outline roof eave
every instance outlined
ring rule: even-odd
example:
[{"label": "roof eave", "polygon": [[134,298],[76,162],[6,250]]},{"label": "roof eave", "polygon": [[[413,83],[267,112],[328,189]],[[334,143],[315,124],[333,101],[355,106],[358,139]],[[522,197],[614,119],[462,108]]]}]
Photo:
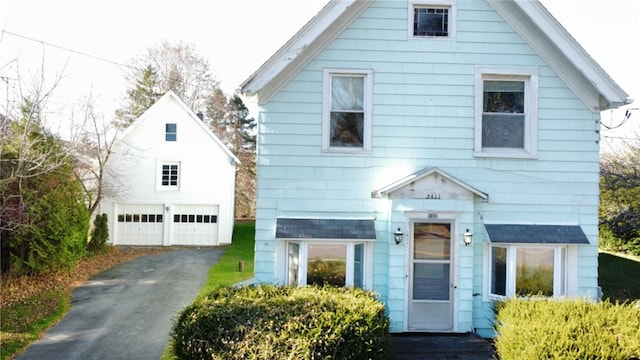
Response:
[{"label": "roof eave", "polygon": [[585,104],[591,111],[597,112],[626,105],[632,101],[627,94],[600,66],[579,44],[539,1],[521,0],[488,0],[489,3],[544,60],[567,85]]},{"label": "roof eave", "polygon": [[263,103],[295,74],[332,40],[365,9],[369,6],[372,0],[331,0],[328,4],[260,67],[240,85],[241,92],[248,96],[259,95],[259,102]]}]

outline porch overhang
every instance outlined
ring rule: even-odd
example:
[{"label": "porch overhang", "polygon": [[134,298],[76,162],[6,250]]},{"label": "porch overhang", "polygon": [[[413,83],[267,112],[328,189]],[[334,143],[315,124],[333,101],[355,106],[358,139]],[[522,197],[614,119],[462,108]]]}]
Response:
[{"label": "porch overhang", "polygon": [[[403,189],[408,188],[424,179],[432,177],[437,177],[442,180],[438,181],[437,182],[438,189],[435,189],[431,186],[427,186],[428,189],[422,189],[427,192],[436,191],[440,188],[444,188],[442,179],[454,187],[462,190],[462,191],[470,193],[483,199],[488,201],[489,195],[473,187],[458,179],[435,167],[428,167],[398,180],[388,185],[376,190],[371,193],[372,198],[380,198],[389,196],[395,192],[399,192]],[[411,189],[412,192],[416,190]]]},{"label": "porch overhang", "polygon": [[507,243],[530,244],[591,244],[579,225],[559,225],[505,224],[484,224],[491,243]]},{"label": "porch overhang", "polygon": [[278,218],[276,226],[276,239],[320,239],[327,240],[331,239],[338,240],[351,240],[374,241],[376,240],[375,224],[373,219],[332,219],[310,218]]}]

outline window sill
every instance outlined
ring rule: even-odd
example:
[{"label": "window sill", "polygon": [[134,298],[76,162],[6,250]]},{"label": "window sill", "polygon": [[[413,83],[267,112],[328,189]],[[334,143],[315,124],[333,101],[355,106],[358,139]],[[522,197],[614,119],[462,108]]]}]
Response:
[{"label": "window sill", "polygon": [[504,151],[494,150],[489,150],[485,151],[474,151],[474,157],[483,158],[505,158],[528,159],[537,159],[537,154],[528,152],[523,150],[519,151],[515,150],[508,150]]},{"label": "window sill", "polygon": [[371,150],[364,149],[360,148],[326,148],[322,150],[323,153],[338,154],[342,154],[363,155],[369,155],[372,153]]}]

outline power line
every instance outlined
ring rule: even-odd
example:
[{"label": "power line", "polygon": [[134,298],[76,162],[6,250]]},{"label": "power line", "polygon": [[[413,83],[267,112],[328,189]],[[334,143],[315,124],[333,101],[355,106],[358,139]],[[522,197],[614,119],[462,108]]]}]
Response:
[{"label": "power line", "polygon": [[83,56],[95,59],[96,60],[109,63],[117,66],[137,70],[135,67],[124,64],[102,57],[94,55],[84,52],[75,50],[62,46],[54,44],[22,35],[18,34],[2,29],[2,34],[7,34],[27,40],[59,49]]}]

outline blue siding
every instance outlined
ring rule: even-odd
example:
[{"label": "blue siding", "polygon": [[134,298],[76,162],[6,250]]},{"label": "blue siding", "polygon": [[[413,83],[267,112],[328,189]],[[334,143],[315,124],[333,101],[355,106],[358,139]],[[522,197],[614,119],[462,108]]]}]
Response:
[{"label": "blue siding", "polygon": [[[579,293],[596,296],[597,278],[598,136],[596,132],[599,116],[590,112],[533,50],[482,0],[458,1],[457,35],[454,40],[408,40],[407,2],[398,1],[377,1],[323,50],[261,108],[258,142],[258,193],[256,235],[256,278],[262,281],[280,281],[276,261],[275,220],[278,216],[335,217],[375,217],[378,236],[374,249],[373,285],[387,303],[394,331],[403,331],[406,304],[405,247],[390,245],[389,225],[404,221],[394,217],[395,212],[453,208],[464,213],[458,221],[472,228],[476,235],[473,247],[460,248],[456,259],[459,288],[456,327],[460,332],[475,328],[483,335],[491,334],[491,304],[472,294],[483,293],[483,222],[577,223],[582,226],[592,245],[578,248],[577,288]],[[539,73],[538,152],[537,159],[474,158],[474,75],[476,65],[537,68]],[[373,146],[370,154],[345,154],[323,153],[321,147],[322,76],[324,68],[372,69],[374,74],[373,97]],[[489,195],[489,202],[476,201],[471,204],[419,201],[405,203],[403,208],[389,212],[387,200],[371,198],[371,191],[420,169],[436,166]]]}]

